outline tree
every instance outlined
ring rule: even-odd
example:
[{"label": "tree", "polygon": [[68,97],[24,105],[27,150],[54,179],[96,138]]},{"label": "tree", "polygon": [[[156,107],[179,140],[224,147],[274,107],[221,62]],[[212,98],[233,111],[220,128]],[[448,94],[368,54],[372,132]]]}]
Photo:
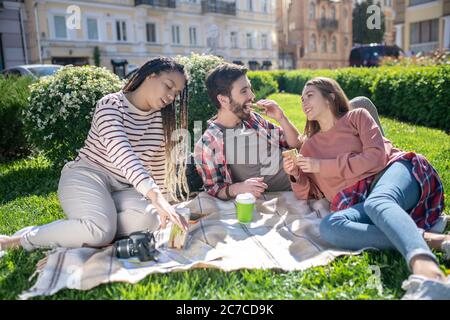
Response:
[{"label": "tree", "polygon": [[99,67],[100,65],[100,50],[98,46],[95,46],[93,56],[95,66]]},{"label": "tree", "polygon": [[[385,30],[385,16],[381,10],[381,6],[379,2],[375,4],[380,8],[377,12],[369,11],[369,14],[367,9],[373,4],[373,0],[367,0],[360,3],[356,3],[355,7],[352,14],[353,22],[353,43],[356,44],[381,43],[383,42]],[[380,28],[369,29],[368,24],[368,19],[370,24],[375,19],[380,19]],[[374,16],[379,12],[379,16]]]}]

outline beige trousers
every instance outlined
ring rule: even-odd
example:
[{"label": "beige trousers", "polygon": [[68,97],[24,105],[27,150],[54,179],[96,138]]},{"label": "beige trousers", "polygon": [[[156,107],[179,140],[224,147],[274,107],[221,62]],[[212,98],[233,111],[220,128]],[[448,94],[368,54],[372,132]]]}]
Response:
[{"label": "beige trousers", "polygon": [[85,246],[96,247],[101,247],[109,244],[117,238],[123,237],[138,231],[155,231],[159,226],[159,218],[156,210],[133,186],[120,182],[105,170],[82,159],[76,162],[72,161],[66,164],[62,170],[58,188],[58,197],[67,219],[60,220],[44,225],[28,229],[21,237],[22,246],[27,250],[56,247],[77,248]]}]

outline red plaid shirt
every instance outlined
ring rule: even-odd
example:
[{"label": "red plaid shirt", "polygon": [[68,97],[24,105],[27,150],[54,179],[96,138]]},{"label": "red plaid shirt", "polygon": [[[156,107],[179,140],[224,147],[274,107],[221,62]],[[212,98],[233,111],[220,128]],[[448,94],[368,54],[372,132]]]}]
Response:
[{"label": "red plaid shirt", "polygon": [[[219,191],[225,187],[233,183],[233,179],[225,157],[224,150],[223,132],[220,127],[213,122],[216,118],[212,118],[208,123],[208,127],[202,136],[200,140],[196,143],[194,151],[194,158],[197,170],[203,180],[205,189],[211,196],[216,196]],[[243,125],[247,128],[256,130],[258,135],[265,137],[269,143],[278,143],[282,151],[289,147],[284,135],[283,129],[266,120],[257,113],[252,112],[249,121],[243,121]]]},{"label": "red plaid shirt", "polygon": [[[409,213],[411,217],[415,222],[418,227],[428,231],[433,226],[440,215],[443,211],[444,207],[444,193],[442,183],[436,171],[424,156],[410,152],[405,152],[391,161],[389,165],[396,161],[405,160],[411,161],[413,167],[412,172],[421,188],[421,196],[418,203]],[[330,208],[332,212],[342,210],[364,201],[368,196],[370,186],[374,179],[374,176],[370,176],[339,192],[332,200]]]}]

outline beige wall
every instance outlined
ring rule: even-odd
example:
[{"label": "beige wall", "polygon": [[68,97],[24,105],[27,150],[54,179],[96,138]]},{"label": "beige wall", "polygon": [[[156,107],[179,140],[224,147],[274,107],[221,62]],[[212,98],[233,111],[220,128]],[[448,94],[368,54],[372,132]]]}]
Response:
[{"label": "beige wall", "polygon": [[[216,25],[220,32],[218,45],[214,53],[222,56],[228,61],[239,60],[246,64],[250,60],[255,60],[261,63],[266,60],[272,61],[272,68],[277,68],[277,41],[274,0],[268,1],[273,4],[269,13],[261,12],[260,1],[254,0],[254,11],[248,11],[245,7],[246,1],[238,0],[238,8],[235,16],[221,14],[201,13],[200,0],[197,5],[177,1],[177,9],[146,6],[134,7],[134,0],[65,1],[44,0],[38,4],[39,27],[43,63],[50,63],[53,56],[71,57],[89,57],[89,63],[93,63],[93,51],[96,46],[100,47],[102,65],[112,69],[110,60],[116,58],[122,58],[127,60],[129,64],[141,65],[151,57],[159,55],[186,55],[191,52],[202,53],[210,52],[206,44],[206,39],[210,25]],[[63,14],[69,4],[77,4],[81,9],[81,30],[68,31],[68,39],[56,39],[53,24],[53,15]],[[26,0],[26,4],[28,16],[27,22],[28,38],[31,58],[32,62],[39,62],[33,4],[37,1]],[[98,18],[100,41],[92,41],[87,39],[86,16]],[[116,19],[124,19],[127,23],[128,38],[126,42],[119,42],[116,38]],[[149,22],[157,24],[157,43],[147,43],[145,24]],[[181,45],[176,45],[172,43],[172,23],[180,26]],[[230,49],[229,33],[234,30],[239,32],[239,49]],[[189,29],[192,25],[197,27],[197,45],[191,46],[189,42]],[[247,49],[245,35],[248,31],[254,36],[253,43],[253,49]],[[264,32],[268,36],[269,48],[265,51],[261,46],[261,36]]]}]

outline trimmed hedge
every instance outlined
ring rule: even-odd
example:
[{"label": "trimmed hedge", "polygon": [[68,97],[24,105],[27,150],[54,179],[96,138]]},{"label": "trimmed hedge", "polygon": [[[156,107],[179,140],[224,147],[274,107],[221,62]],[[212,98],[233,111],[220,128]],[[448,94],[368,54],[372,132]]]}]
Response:
[{"label": "trimmed hedge", "polygon": [[31,77],[11,77],[5,78],[0,75],[0,137],[0,161],[2,162],[12,160],[19,157],[27,155],[30,153],[25,137],[21,120],[21,112],[28,104],[27,100],[30,94],[29,86],[33,80]]},{"label": "trimmed hedge", "polygon": [[[225,61],[218,57],[210,55],[201,55],[193,53],[188,56],[178,56],[176,59],[185,66],[189,76],[189,114],[188,125],[192,138],[191,144],[196,143],[195,139],[199,137],[207,127],[207,121],[217,113],[217,108],[213,105],[208,96],[205,84],[205,79],[208,72]],[[278,84],[274,77],[271,73],[258,71],[249,71],[247,74],[252,84],[253,90],[256,96],[256,100],[265,98],[271,94],[278,92]],[[194,132],[194,123],[201,120],[201,132]]]},{"label": "trimmed hedge", "polygon": [[274,78],[272,74],[266,72],[256,71],[248,71],[248,77],[252,85],[253,91],[255,95],[255,101],[262,99],[264,99],[271,94],[278,92],[279,88],[277,81]]},{"label": "trimmed hedge", "polygon": [[201,55],[193,53],[189,56],[179,56],[176,58],[178,62],[184,65],[189,77],[189,94],[188,127],[192,137],[191,142],[192,146],[195,142],[194,129],[195,122],[201,121],[201,128],[197,128],[202,132],[195,133],[201,136],[201,135],[207,127],[207,121],[217,113],[217,109],[210,100],[207,93],[207,89],[205,83],[205,79],[209,71],[213,69],[220,64],[224,62],[224,60],[218,57],[210,55]]},{"label": "trimmed hedge", "polygon": [[[42,151],[56,163],[61,164],[74,156],[83,143],[90,125],[90,120],[96,101],[106,94],[118,90],[123,83],[108,71],[89,67],[84,68],[65,68],[61,74],[41,80],[32,85],[32,92],[29,102],[31,78],[0,78],[0,119],[1,123],[0,162],[29,153],[24,135],[28,136],[30,144]],[[336,79],[350,99],[356,96],[367,96],[373,100],[380,114],[416,124],[439,128],[450,133],[450,66],[408,67],[350,68],[331,70],[259,71],[248,73],[258,100],[278,91],[299,94],[308,80],[317,76],[325,76]],[[216,57],[208,56],[192,55],[188,57],[179,57],[180,61],[186,64],[190,77],[189,126],[192,134],[194,120],[203,122],[202,131],[206,128],[206,120],[217,112],[207,97],[204,79],[207,71],[224,61]]]},{"label": "trimmed hedge", "polygon": [[371,97],[381,114],[414,123],[444,129],[448,134],[450,131],[450,65],[445,67],[399,68],[383,69],[381,74],[375,80],[371,88]]},{"label": "trimmed hedge", "polygon": [[305,69],[290,71],[267,71],[278,83],[280,90],[289,93],[300,94],[306,82],[314,77],[323,76],[335,79],[341,86],[349,99],[359,96],[366,96],[372,99],[380,114],[416,124],[442,129],[450,133],[450,65],[442,66],[412,67],[351,68],[345,68],[334,70],[309,70]]}]

